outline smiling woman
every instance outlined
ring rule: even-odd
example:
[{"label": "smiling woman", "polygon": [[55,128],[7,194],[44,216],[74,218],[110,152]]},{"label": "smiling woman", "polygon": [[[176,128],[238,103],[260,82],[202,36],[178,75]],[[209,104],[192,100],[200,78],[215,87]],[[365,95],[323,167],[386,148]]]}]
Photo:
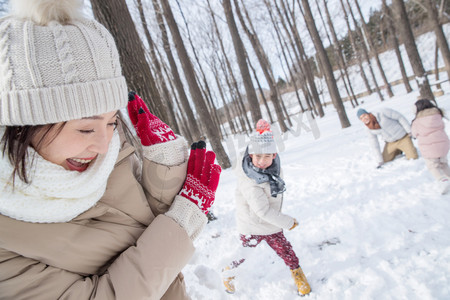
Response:
[{"label": "smiling woman", "polygon": [[[81,172],[85,171],[93,160],[100,154],[106,154],[110,142],[117,125],[117,111],[108,113],[93,117],[71,120],[64,123],[59,123],[52,127],[47,131],[43,128],[32,140],[32,145],[43,158],[51,162],[59,165],[68,170],[73,170]],[[46,131],[48,133],[43,136]]]},{"label": "smiling woman", "polygon": [[[80,0],[12,0],[15,13],[0,20],[0,288],[2,299],[188,299],[181,271],[194,253],[193,241],[201,232],[207,221],[206,214],[214,201],[221,169],[214,163],[215,153],[206,151],[205,143],[195,143],[189,155],[186,141],[150,112],[136,93],[128,93],[125,79],[122,75],[118,52],[111,34],[96,21],[82,18]],[[127,103],[130,118],[140,139],[131,138],[119,112]]]}]

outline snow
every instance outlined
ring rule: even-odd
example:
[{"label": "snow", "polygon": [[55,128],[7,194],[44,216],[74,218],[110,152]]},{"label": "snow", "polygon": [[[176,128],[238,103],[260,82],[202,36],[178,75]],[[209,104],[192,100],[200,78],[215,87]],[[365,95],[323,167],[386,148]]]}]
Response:
[{"label": "snow", "polygon": [[[356,117],[356,110],[361,107],[372,112],[382,107],[389,107],[401,112],[409,121],[414,118],[412,107],[418,96],[417,88],[412,82],[414,91],[407,95],[402,85],[393,86],[394,96],[381,102],[376,94],[359,99],[360,107],[352,108],[349,102],[344,103],[352,127],[341,129],[338,117],[332,105],[325,107],[326,117],[315,120],[319,133],[304,129],[312,125],[304,115],[295,122],[294,131],[279,137],[280,155],[287,188],[285,193],[283,212],[297,219],[301,225],[291,231],[285,231],[286,236],[293,246],[313,291],[303,299],[450,299],[450,195],[439,195],[436,183],[419,154],[419,160],[408,160],[403,156],[377,170],[375,158],[369,147],[369,142],[364,126]],[[221,280],[221,271],[239,253],[241,245],[235,223],[234,191],[236,182],[233,168],[222,172],[213,211],[218,219],[209,223],[195,244],[197,252],[183,271],[188,292],[193,299],[268,299],[272,300],[299,299],[287,265],[264,243],[251,250],[252,254],[240,268],[236,281],[236,292],[233,296],[226,293]],[[246,136],[230,138],[225,145],[232,159],[244,149]],[[428,35],[421,39],[421,56],[432,59],[434,48],[434,35]],[[450,85],[448,81],[441,85],[446,94],[436,99],[438,104],[447,114],[450,110]],[[400,78],[394,55],[384,55],[392,59],[383,61],[391,76]],[[443,71],[440,78],[444,80],[448,76]],[[448,134],[450,125],[446,123]]]}]

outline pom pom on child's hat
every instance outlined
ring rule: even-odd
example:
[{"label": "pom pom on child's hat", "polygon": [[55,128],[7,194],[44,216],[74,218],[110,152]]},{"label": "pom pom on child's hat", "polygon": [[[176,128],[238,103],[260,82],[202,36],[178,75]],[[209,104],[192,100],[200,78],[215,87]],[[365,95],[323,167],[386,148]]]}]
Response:
[{"label": "pom pom on child's hat", "polygon": [[256,125],[256,131],[250,138],[250,143],[248,148],[249,150],[248,154],[268,154],[277,153],[277,149],[273,134],[270,128],[270,124],[266,120],[260,119]]},{"label": "pom pom on child's hat", "polygon": [[122,75],[118,51],[112,36],[103,25],[94,20],[82,17],[82,0],[10,0],[13,9],[11,14],[0,20],[0,125],[37,125],[54,123],[98,115],[117,110],[126,106],[128,90],[125,79]]}]

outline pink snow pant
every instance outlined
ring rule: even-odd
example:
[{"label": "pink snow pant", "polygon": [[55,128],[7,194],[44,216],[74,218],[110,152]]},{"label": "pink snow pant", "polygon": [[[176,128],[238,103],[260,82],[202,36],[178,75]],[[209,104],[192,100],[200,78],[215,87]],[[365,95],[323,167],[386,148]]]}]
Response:
[{"label": "pink snow pant", "polygon": [[[283,259],[286,265],[292,270],[299,268],[299,261],[291,245],[287,240],[284,235],[282,231],[277,233],[269,235],[240,235],[243,247],[256,247],[262,241],[266,241],[269,246],[276,252],[279,257]],[[245,259],[241,259],[237,261],[233,261],[232,265],[233,269],[237,267],[245,261]]]}]

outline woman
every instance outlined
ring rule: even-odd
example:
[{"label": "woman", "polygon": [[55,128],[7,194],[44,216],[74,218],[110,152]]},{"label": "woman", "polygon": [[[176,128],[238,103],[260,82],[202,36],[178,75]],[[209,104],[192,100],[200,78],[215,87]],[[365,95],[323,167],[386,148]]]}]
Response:
[{"label": "woman", "polygon": [[118,53],[111,35],[97,22],[81,18],[79,0],[61,0],[16,1],[14,14],[0,20],[0,146],[2,150],[0,163],[0,298],[8,299],[188,299],[181,271],[194,252],[193,241],[207,222],[206,214],[213,201],[220,174],[220,167],[214,164],[214,153],[205,151],[204,143],[195,143],[188,160],[186,141],[149,112],[142,100],[134,93],[129,94],[128,111],[142,144],[132,145],[120,120],[119,110],[127,105],[127,87],[121,72]]}]

